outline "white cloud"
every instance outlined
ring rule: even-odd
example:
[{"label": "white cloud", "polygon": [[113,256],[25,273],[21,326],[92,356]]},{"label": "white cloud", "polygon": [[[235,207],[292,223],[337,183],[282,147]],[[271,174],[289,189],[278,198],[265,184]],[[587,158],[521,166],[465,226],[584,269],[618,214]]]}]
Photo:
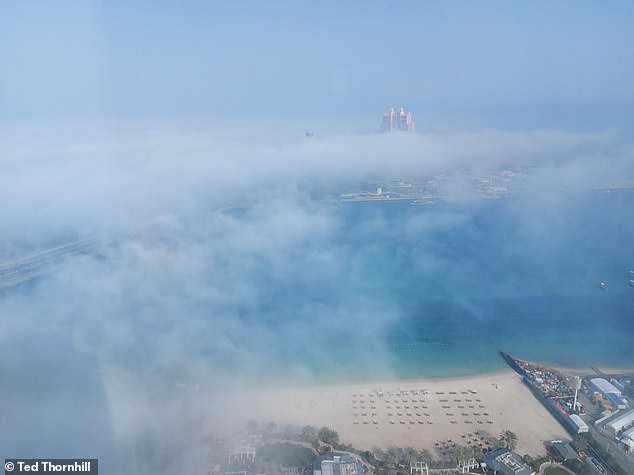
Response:
[{"label": "white cloud", "polygon": [[[59,134],[46,130],[30,136],[30,148],[24,148],[25,134],[4,134],[1,183],[6,199],[0,204],[5,255],[25,247],[46,247],[53,238],[93,236],[118,243],[103,259],[77,258],[24,294],[11,292],[1,299],[0,341],[48,343],[47,331],[59,332],[48,352],[44,362],[36,346],[31,358],[4,359],[3,367],[15,372],[41,370],[77,361],[79,374],[98,374],[92,409],[108,412],[113,447],[122,443],[127,462],[155,468],[165,452],[174,457],[188,444],[196,443],[198,411],[208,410],[196,387],[207,394],[256,382],[267,371],[282,371],[294,378],[311,379],[322,367],[337,368],[339,356],[317,342],[317,335],[328,334],[350,345],[355,358],[375,361],[383,372],[392,371],[383,332],[401,318],[402,307],[381,295],[389,283],[381,278],[382,266],[399,265],[388,260],[369,267],[364,259],[372,254],[372,247],[357,248],[348,224],[332,202],[312,202],[301,187],[308,182],[355,184],[369,175],[414,177],[441,172],[484,171],[501,164],[534,165],[529,189],[584,186],[632,175],[632,149],[613,131],[588,135],[548,131],[514,133],[491,130],[470,133],[371,135],[335,135],[308,139],[300,135],[244,129],[171,129],[165,126],[152,130],[87,132],[79,140],[72,129]],[[467,253],[456,268],[438,251],[443,244],[433,240],[444,232],[477,226],[466,212],[447,211],[415,215],[396,225],[378,215],[354,226],[353,231],[375,236],[379,240],[430,240],[416,252],[415,273],[452,275],[467,287],[479,271],[476,259]],[[514,232],[539,238],[546,230],[551,239],[566,235],[573,224],[562,219],[569,203],[559,203],[556,193],[531,193],[509,205],[518,213]],[[37,385],[8,396],[15,407],[26,408],[19,400],[26,394],[46,402],[52,411],[70,411],[50,398],[50,390],[73,396],[81,384],[57,382],[40,394]],[[225,209],[235,203],[255,206],[241,211]],[[464,186],[458,178],[446,186]]]}]

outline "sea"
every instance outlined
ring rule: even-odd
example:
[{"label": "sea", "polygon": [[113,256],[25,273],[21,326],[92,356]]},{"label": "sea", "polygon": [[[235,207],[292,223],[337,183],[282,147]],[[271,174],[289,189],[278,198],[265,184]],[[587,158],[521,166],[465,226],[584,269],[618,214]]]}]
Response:
[{"label": "sea", "polygon": [[[0,295],[4,337],[0,346],[0,372],[3,384],[0,401],[8,430],[0,431],[0,444],[12,453],[28,453],[45,446],[53,453],[79,449],[112,464],[121,456],[121,442],[171,448],[178,433],[184,447],[199,442],[200,407],[214,411],[213,397],[227,388],[239,394],[261,385],[288,386],[361,382],[381,383],[381,387],[411,387],[409,380],[454,378],[490,374],[507,368],[499,352],[553,366],[634,368],[634,287],[628,282],[634,266],[633,190],[602,192],[510,194],[496,198],[412,204],[406,201],[341,202],[310,200],[300,206],[273,209],[262,206],[236,212],[229,239],[202,232],[199,239],[163,234],[151,240],[122,239],[104,257],[70,260],[58,271]],[[156,413],[178,432],[155,430]],[[125,436],[127,424],[141,429]]]},{"label": "sea", "polygon": [[[346,276],[330,296],[321,296],[324,310],[332,313],[332,331],[316,322],[314,339],[307,345],[289,347],[281,372],[301,366],[324,382],[332,381],[463,377],[499,371],[506,367],[498,352],[550,365],[580,368],[597,367],[634,368],[634,288],[628,280],[634,279],[634,190],[621,190],[507,195],[495,198],[418,204],[405,201],[340,202],[329,209],[346,227],[332,242],[332,246],[348,250],[344,262]],[[362,308],[365,315],[355,315],[355,304]],[[343,314],[337,304],[348,309]],[[341,322],[349,317],[349,326]]]},{"label": "sea", "polygon": [[[79,362],[92,353],[101,355],[100,364],[116,364],[142,376],[155,375],[173,384],[199,384],[204,380],[240,379],[259,384],[286,382],[300,384],[382,381],[473,376],[505,370],[500,350],[516,357],[555,366],[634,368],[634,273],[634,189],[571,192],[509,193],[497,197],[423,203],[393,200],[348,202],[314,199],[299,205],[290,220],[300,231],[284,226],[289,218],[263,206],[230,211],[237,224],[228,239],[205,235],[192,246],[223,249],[189,269],[169,266],[180,260],[166,260],[153,267],[131,256],[143,247],[135,243],[118,262],[98,259],[86,276],[72,286],[46,278],[23,285],[20,298],[8,293],[2,301],[17,314],[26,314],[20,326],[40,328],[41,337],[30,331],[19,338],[40,348],[67,348]],[[153,242],[152,257],[168,255],[179,245],[185,252],[192,243],[178,244],[183,235]],[[101,282],[114,282],[130,273],[132,268],[133,281],[102,287],[107,292],[101,297]],[[55,314],[42,321],[32,309],[45,307]],[[76,332],[67,333],[56,321],[75,321]],[[70,312],[60,301],[72,301],[79,310]],[[75,333],[82,336],[83,346],[76,348]],[[105,333],[111,325],[122,330]]]}]

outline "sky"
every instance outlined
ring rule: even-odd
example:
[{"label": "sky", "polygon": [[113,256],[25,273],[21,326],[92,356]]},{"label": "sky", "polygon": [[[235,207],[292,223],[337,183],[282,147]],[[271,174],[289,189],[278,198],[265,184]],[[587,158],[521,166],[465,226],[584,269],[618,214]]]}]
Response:
[{"label": "sky", "polygon": [[480,2],[432,1],[415,2],[370,0],[345,2],[224,1],[148,2],[61,1],[3,2],[0,6],[0,116],[6,119],[18,118],[103,117],[290,117],[380,114],[386,107],[404,105],[426,121],[433,119],[485,116],[492,123],[519,121],[522,114],[542,125],[550,118],[590,114],[605,121],[607,115],[632,118],[634,61],[629,47],[634,41],[631,25],[634,9],[630,1]]},{"label": "sky", "polygon": [[[74,239],[94,239],[103,246],[103,255],[72,258],[32,285],[0,294],[0,421],[0,453],[55,457],[94,454],[113,473],[166,473],[195,467],[201,452],[200,439],[214,427],[232,431],[244,426],[247,411],[217,411],[214,397],[225,390],[239,395],[269,372],[289,384],[315,382],[321,369],[341,368],[336,354],[315,344],[315,335],[329,333],[359,344],[343,372],[359,370],[366,358],[378,363],[375,374],[396,375],[384,332],[414,317],[404,314],[418,302],[399,302],[399,268],[427,283],[446,271],[472,297],[485,289],[492,296],[525,296],[539,285],[557,287],[569,262],[594,291],[599,268],[616,272],[634,257],[625,243],[631,234],[628,201],[613,200],[608,214],[593,199],[588,216],[616,233],[586,235],[585,201],[576,194],[594,187],[634,181],[634,35],[632,2],[374,1],[327,2],[191,1],[49,1],[0,2],[0,263]],[[494,260],[480,254],[476,245],[454,261],[446,256],[453,237],[466,230],[487,243],[481,217],[461,205],[424,209],[397,222],[378,212],[352,222],[335,205],[340,192],[367,189],[375,177],[421,178],[440,174],[444,190],[457,196],[473,185],[465,175],[485,176],[503,166],[531,173],[522,183],[526,193],[499,205],[507,222],[498,223],[511,237]],[[402,105],[414,113],[417,133],[377,134],[383,111]],[[477,277],[482,261],[503,268],[506,262],[518,262],[532,273],[481,285]],[[403,252],[390,258],[391,242]],[[433,294],[436,283],[420,290]],[[557,271],[543,277],[543,267]]]}]

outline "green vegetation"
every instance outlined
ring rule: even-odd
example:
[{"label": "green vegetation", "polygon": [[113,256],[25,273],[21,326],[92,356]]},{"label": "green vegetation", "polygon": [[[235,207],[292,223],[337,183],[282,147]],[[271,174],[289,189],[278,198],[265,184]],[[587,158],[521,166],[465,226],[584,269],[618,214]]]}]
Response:
[{"label": "green vegetation", "polygon": [[329,428],[324,426],[324,427],[320,428],[317,434],[319,440],[324,443],[331,446],[336,446],[339,442],[339,436],[337,432]]},{"label": "green vegetation", "polygon": [[573,437],[573,444],[576,449],[584,451],[587,450],[589,443],[588,438],[583,435],[585,434],[578,434]]},{"label": "green vegetation", "polygon": [[266,445],[258,449],[258,456],[262,457],[264,462],[284,467],[293,467],[302,468],[312,462],[314,455],[311,450],[297,445],[284,443],[275,443]]},{"label": "green vegetation", "polygon": [[594,471],[592,469],[588,464],[583,462],[579,460],[570,460],[563,462],[563,465],[571,470],[575,473],[579,475],[594,475]]},{"label": "green vegetation", "polygon": [[545,475],[569,475],[569,472],[559,467],[547,467],[545,471]]},{"label": "green vegetation", "polygon": [[[482,447],[474,445],[470,446],[456,444],[443,448],[441,457],[439,453],[437,460],[428,449],[418,450],[411,447],[398,448],[393,446],[384,449],[377,447],[363,451],[355,448],[351,445],[341,443],[337,432],[327,427],[318,428],[311,425],[307,425],[300,428],[287,428],[281,433],[290,439],[300,440],[309,444],[322,453],[329,450],[340,450],[356,454],[363,458],[367,463],[374,467],[375,474],[385,474],[389,470],[396,470],[397,475],[409,475],[411,462],[423,462],[428,464],[430,468],[441,469],[454,469],[458,462],[464,462],[473,458],[478,459],[482,457]],[[515,448],[517,444],[517,435],[509,430],[500,433],[500,438],[507,447]]]},{"label": "green vegetation", "polygon": [[339,436],[336,431],[325,426],[318,429],[311,425],[307,425],[302,428],[300,435],[301,440],[311,444],[316,448],[319,448],[320,443],[328,445],[334,448],[344,449],[344,446],[339,445]]},{"label": "green vegetation", "polygon": [[[531,459],[529,460],[525,458],[526,462],[537,472],[538,472],[540,467],[543,463],[547,462],[552,458],[547,456],[539,458],[535,459]],[[548,450],[550,451],[550,447]]]},{"label": "green vegetation", "polygon": [[448,450],[442,459],[434,459],[432,453],[426,449],[418,450],[411,447],[399,448],[392,446],[385,449],[375,447],[370,451],[359,452],[354,450],[348,450],[351,452],[359,453],[365,460],[376,468],[376,473],[383,474],[390,468],[396,469],[398,474],[408,475],[410,472],[410,463],[415,462],[420,462],[427,463],[430,468],[441,469],[451,469],[456,467],[458,461],[463,461],[473,458],[479,458],[482,454],[481,449],[467,446],[457,445]]},{"label": "green vegetation", "polygon": [[518,438],[516,434],[509,430],[505,430],[501,432],[499,440],[506,448],[512,451],[517,447]]}]

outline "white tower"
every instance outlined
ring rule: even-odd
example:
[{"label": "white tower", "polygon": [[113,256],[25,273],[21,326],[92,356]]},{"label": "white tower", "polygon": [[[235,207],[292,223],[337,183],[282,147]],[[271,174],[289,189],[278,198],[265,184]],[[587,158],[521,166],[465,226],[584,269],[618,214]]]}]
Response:
[{"label": "white tower", "polygon": [[383,120],[380,128],[381,132],[392,132],[396,130],[414,132],[414,120],[411,112],[407,112],[402,106],[397,113],[393,108],[383,114]]},{"label": "white tower", "polygon": [[573,404],[573,412],[576,412],[577,402],[578,391],[581,387],[581,379],[579,376],[575,376],[574,379],[574,384],[575,394]]}]

